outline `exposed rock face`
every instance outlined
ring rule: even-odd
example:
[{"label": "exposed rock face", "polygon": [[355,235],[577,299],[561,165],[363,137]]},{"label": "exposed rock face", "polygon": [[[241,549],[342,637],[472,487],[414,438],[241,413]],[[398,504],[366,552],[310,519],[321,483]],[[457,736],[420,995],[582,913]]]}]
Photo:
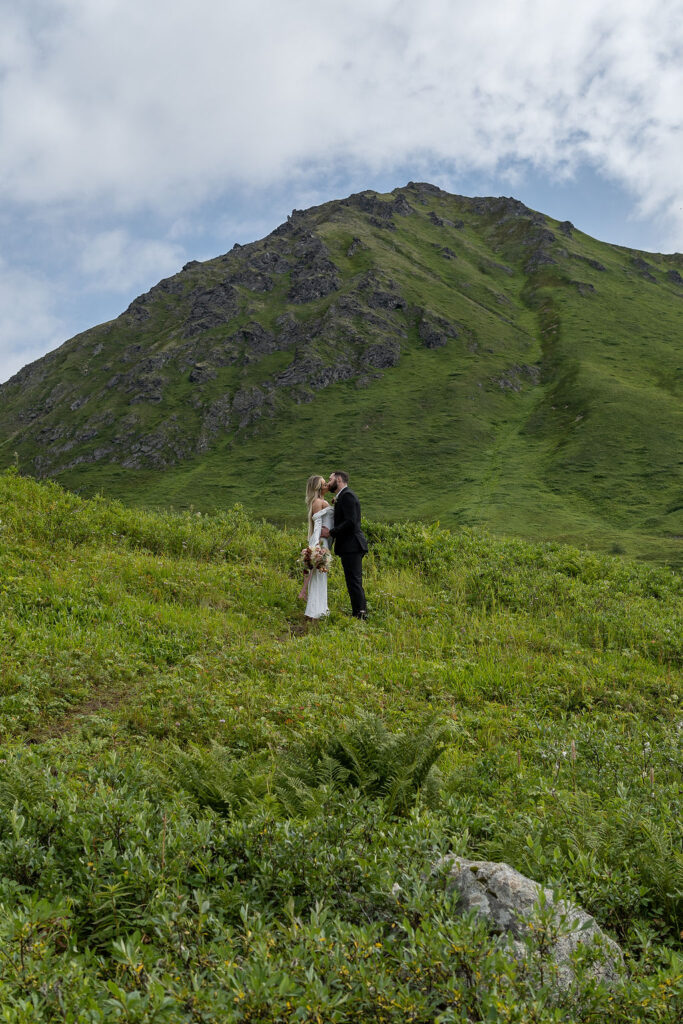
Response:
[{"label": "exposed rock face", "polygon": [[198,452],[206,451],[214,437],[222,430],[226,430],[230,424],[230,397],[226,394],[212,402],[203,417],[202,428],[196,446]]},{"label": "exposed rock face", "polygon": [[443,318],[428,314],[423,313],[418,325],[418,334],[425,347],[431,349],[441,347],[446,345],[450,339],[457,338],[459,333],[458,327]]},{"label": "exposed rock face", "polygon": [[251,322],[234,335],[234,339],[244,345],[244,363],[249,364],[278,349],[278,344],[275,335],[257,322]]},{"label": "exposed rock face", "polygon": [[259,386],[238,390],[233,399],[233,412],[241,427],[247,426],[262,415],[268,398],[267,392]]},{"label": "exposed rock face", "polygon": [[364,360],[368,366],[374,367],[380,369],[389,368],[398,364],[400,357],[400,345],[392,339],[381,344],[372,345],[366,350]]},{"label": "exposed rock face", "polygon": [[551,265],[556,264],[556,260],[549,255],[548,252],[541,248],[539,248],[532,253],[527,262],[524,269],[527,274],[531,273],[543,265]]},{"label": "exposed rock face", "polygon": [[667,272],[667,279],[672,283],[679,285],[683,285],[683,279],[678,271],[674,269],[672,269]]},{"label": "exposed rock face", "polygon": [[[601,930],[593,918],[576,905],[556,900],[551,890],[528,878],[504,863],[469,860],[450,854],[438,863],[437,868],[447,869],[447,885],[458,893],[458,909],[464,914],[471,912],[487,921],[490,931],[508,941],[515,956],[522,958],[527,956],[527,946],[524,941],[538,935],[539,926],[546,929],[547,950],[543,957],[555,968],[557,985],[564,990],[572,986],[574,978],[571,962],[572,955],[581,947],[589,947],[594,960],[590,970],[597,981],[613,984],[619,980],[623,966],[623,957],[620,947]],[[549,920],[540,920],[544,915],[539,906],[539,900],[545,903]]]},{"label": "exposed rock face", "polygon": [[189,379],[191,383],[200,384],[216,378],[217,372],[209,363],[196,363],[190,372]]},{"label": "exposed rock face", "polygon": [[352,258],[357,252],[362,250],[366,248],[366,247],[360,238],[354,237],[352,241],[347,250],[346,255],[348,258]]},{"label": "exposed rock face", "polygon": [[289,297],[294,303],[303,303],[322,298],[339,289],[340,281],[336,267],[331,260],[327,249],[322,240],[312,233],[307,233],[297,245],[295,251],[298,261],[292,273]]},{"label": "exposed rock face", "polygon": [[192,296],[193,302],[183,332],[184,336],[189,338],[218,326],[226,324],[237,314],[239,307],[239,299],[237,291],[230,282],[226,281],[210,289],[200,289]]},{"label": "exposed rock face", "polygon": [[572,234],[575,229],[571,221],[566,221],[559,223],[559,230],[566,236],[570,238],[572,237]]},{"label": "exposed rock face", "polygon": [[579,260],[591,267],[591,268],[600,272],[606,272],[606,267],[601,263],[597,260],[583,256],[574,254],[572,256],[573,259]]},{"label": "exposed rock face", "polygon": [[385,200],[371,192],[364,192],[350,196],[347,200],[341,201],[346,205],[353,206],[362,212],[369,215],[369,222],[376,227],[395,229],[394,215],[407,216],[415,212],[403,193],[399,193],[393,200]]},{"label": "exposed rock face", "polygon": [[251,257],[250,262],[250,266],[256,270],[265,273],[273,273],[277,275],[285,273],[291,269],[291,264],[281,253],[273,249],[274,250],[266,250]]},{"label": "exposed rock face", "polygon": [[631,258],[631,265],[639,272],[641,277],[653,283],[657,283],[655,276],[651,272],[652,268],[650,264],[641,257],[635,256]]}]

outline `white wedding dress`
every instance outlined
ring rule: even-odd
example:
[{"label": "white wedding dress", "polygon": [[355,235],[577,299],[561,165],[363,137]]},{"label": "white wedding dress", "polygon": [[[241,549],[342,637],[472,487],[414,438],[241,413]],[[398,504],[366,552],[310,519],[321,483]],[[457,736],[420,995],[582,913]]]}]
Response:
[{"label": "white wedding dress", "polygon": [[[327,599],[327,573],[314,570],[311,574],[308,592],[308,596],[305,614],[307,618],[317,619],[329,614]],[[321,510],[313,515],[313,531],[308,539],[308,546],[313,547],[321,545],[329,549],[331,545],[329,538],[321,538],[321,530],[323,526],[331,528],[334,522],[334,508],[330,506]]]}]

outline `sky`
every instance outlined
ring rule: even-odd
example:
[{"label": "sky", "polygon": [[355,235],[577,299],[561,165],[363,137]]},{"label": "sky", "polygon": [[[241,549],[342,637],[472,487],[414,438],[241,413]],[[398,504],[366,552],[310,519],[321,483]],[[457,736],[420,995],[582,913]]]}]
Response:
[{"label": "sky", "polygon": [[268,233],[292,211],[369,188],[385,192],[410,180],[427,181],[464,195],[511,195],[604,241],[657,252],[683,251],[683,4],[678,0],[351,0],[45,0],[0,1],[0,382],[74,334],[120,314],[133,298],[192,259],[206,260]]}]

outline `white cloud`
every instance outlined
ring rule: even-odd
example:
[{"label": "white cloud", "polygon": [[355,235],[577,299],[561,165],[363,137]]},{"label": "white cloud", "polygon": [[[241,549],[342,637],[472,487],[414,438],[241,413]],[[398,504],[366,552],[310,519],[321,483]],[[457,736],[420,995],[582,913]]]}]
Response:
[{"label": "white cloud", "polygon": [[155,281],[160,277],[176,273],[184,261],[184,251],[181,246],[168,242],[133,238],[123,227],[100,232],[85,240],[80,255],[80,269],[88,280],[89,287],[98,290],[125,293],[149,280]]},{"label": "white cloud", "polygon": [[644,211],[678,210],[683,159],[680,100],[683,90],[683,18],[678,0],[576,0],[570,5],[551,0],[492,0],[476,6],[462,0],[347,0],[343,3],[319,0],[198,0],[190,5],[158,0],[35,0],[28,7],[2,3],[5,38],[0,53],[5,72],[0,89],[0,123],[4,124],[0,158],[0,194],[15,201],[46,203],[83,198],[125,209],[141,204],[177,211],[232,185],[275,183],[301,166],[332,166],[341,160],[375,169],[412,161],[449,160],[462,169],[494,170],[512,159],[564,174],[586,160],[630,189]]},{"label": "white cloud", "polygon": [[23,271],[10,269],[0,257],[0,382],[6,380],[27,363],[37,358],[64,340],[65,324],[55,311],[55,298],[52,286],[42,278]]}]

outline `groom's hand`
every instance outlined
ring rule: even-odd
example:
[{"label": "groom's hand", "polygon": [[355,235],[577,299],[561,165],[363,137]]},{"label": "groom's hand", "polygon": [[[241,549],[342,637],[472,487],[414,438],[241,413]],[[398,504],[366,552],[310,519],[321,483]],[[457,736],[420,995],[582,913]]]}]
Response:
[{"label": "groom's hand", "polygon": [[326,538],[330,536],[330,532],[329,528],[325,527],[321,527],[321,537]]}]

